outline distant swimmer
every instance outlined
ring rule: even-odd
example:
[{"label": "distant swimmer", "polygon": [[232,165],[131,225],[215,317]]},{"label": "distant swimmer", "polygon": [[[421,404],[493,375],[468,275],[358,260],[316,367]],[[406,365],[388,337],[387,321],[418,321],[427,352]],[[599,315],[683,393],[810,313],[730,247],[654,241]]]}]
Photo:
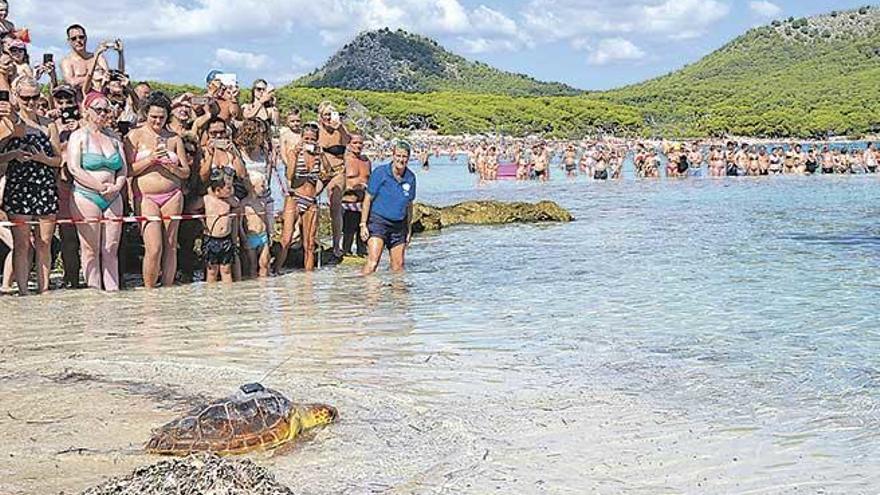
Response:
[{"label": "distant swimmer", "polygon": [[533,172],[536,179],[544,182],[548,181],[550,172],[549,155],[543,143],[538,143],[533,148]]},{"label": "distant swimmer", "polygon": [[430,165],[429,160],[430,160],[428,148],[424,148],[419,155],[419,159],[421,163],[422,170],[426,172],[430,170]]}]

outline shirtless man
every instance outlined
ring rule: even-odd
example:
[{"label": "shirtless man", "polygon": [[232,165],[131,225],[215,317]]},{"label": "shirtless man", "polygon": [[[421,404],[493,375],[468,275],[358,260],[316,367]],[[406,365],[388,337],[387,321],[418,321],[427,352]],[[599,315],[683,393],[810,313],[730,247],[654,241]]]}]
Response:
[{"label": "shirtless man", "polygon": [[[85,28],[78,24],[74,24],[67,28],[67,32],[68,42],[71,48],[71,52],[62,60],[61,67],[65,83],[74,87],[81,91],[89,73],[90,66],[95,55],[87,50],[87,37]],[[102,55],[98,57],[98,67],[102,68],[105,73],[109,71],[109,65]],[[124,72],[124,66],[120,61],[120,72]]]},{"label": "shirtless man", "polygon": [[550,158],[547,150],[543,144],[537,144],[533,149],[533,168],[536,178],[546,183],[549,179],[550,167]]},{"label": "shirtless man", "polygon": [[350,255],[353,241],[357,239],[357,255],[363,257],[367,255],[367,248],[366,244],[359,235],[359,225],[366,188],[371,174],[372,168],[370,160],[363,154],[364,140],[363,136],[359,134],[352,134],[345,157],[345,188],[342,199],[343,213],[343,251],[345,255]]},{"label": "shirtless man", "polygon": [[690,169],[689,172],[691,176],[698,177],[704,176],[702,170],[704,158],[700,143],[696,142],[691,145],[691,149],[688,155],[688,160]]}]

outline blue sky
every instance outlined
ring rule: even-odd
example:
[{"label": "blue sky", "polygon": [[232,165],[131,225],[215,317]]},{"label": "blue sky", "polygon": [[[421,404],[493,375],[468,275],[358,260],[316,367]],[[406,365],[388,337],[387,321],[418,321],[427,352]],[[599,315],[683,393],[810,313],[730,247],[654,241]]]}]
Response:
[{"label": "blue sky", "polygon": [[33,59],[42,51],[67,52],[64,27],[73,22],[84,24],[89,30],[91,46],[108,36],[124,38],[131,76],[175,82],[201,83],[211,67],[239,74],[239,80],[249,82],[260,76],[282,85],[320,65],[359,31],[384,27],[401,28],[431,37],[455,52],[506,70],[524,73],[540,79],[564,82],[582,89],[608,89],[662,75],[701,58],[752,27],[770,22],[774,18],[798,17],[864,6],[865,0],[343,0],[106,0],[51,2],[44,0],[10,0],[10,17],[20,27],[31,28]]}]

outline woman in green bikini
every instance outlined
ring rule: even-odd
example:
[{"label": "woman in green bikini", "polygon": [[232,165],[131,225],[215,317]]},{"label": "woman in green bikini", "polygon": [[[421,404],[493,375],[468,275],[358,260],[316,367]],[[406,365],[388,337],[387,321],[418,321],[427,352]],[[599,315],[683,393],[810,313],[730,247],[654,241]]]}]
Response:
[{"label": "woman in green bikini", "polygon": [[[126,184],[128,169],[122,144],[111,129],[110,117],[112,113],[109,100],[102,93],[90,93],[83,104],[85,111],[85,125],[71,134],[68,146],[68,168],[75,181],[71,209],[74,219],[115,219],[123,216],[123,201],[121,193]],[[82,223],[77,225],[81,248],[81,260],[86,284],[91,288],[109,291],[119,291],[119,279],[117,255],[123,224],[114,222],[103,223]]]}]

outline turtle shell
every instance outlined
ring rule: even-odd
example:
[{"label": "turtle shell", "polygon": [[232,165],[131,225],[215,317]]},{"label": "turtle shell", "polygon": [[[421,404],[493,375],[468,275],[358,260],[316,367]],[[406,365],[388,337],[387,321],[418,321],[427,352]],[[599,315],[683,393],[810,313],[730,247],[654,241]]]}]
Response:
[{"label": "turtle shell", "polygon": [[252,451],[273,449],[292,439],[299,431],[290,432],[292,427],[298,429],[299,425],[291,425],[291,418],[294,405],[280,393],[257,384],[244,385],[235,395],[192,410],[185,416],[167,424],[155,432],[146,447],[147,452],[162,455],[187,455],[197,452],[211,452],[223,455],[243,454]]}]

